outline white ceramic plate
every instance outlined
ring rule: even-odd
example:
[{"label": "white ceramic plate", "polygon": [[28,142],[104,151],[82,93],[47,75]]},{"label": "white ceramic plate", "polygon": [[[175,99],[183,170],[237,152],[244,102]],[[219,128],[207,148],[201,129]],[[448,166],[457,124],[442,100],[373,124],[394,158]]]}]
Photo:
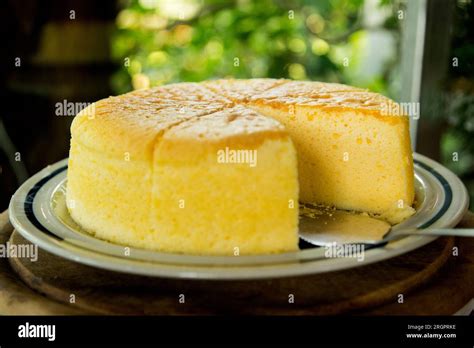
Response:
[{"label": "white ceramic plate", "polygon": [[[65,205],[67,158],[44,169],[25,182],[12,197],[9,208],[10,219],[15,228],[27,239],[53,254],[84,264],[109,270],[150,276],[203,279],[249,279],[268,278],[320,273],[356,267],[390,258],[418,248],[434,240],[437,237],[410,236],[385,245],[365,250],[363,261],[355,257],[337,258],[325,258],[325,248],[314,247],[301,243],[302,250],[296,252],[273,255],[241,256],[198,256],[157,252],[128,247],[100,240],[85,232],[71,220]],[[459,178],[440,164],[421,155],[415,153],[416,214],[392,229],[439,227],[454,227],[460,220],[468,208],[468,193]]]}]

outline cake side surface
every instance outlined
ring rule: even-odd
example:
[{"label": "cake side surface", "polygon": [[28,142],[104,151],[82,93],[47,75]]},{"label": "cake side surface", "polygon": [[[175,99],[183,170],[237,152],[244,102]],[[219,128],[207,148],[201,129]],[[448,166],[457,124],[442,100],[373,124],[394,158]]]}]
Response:
[{"label": "cake side surface", "polygon": [[117,235],[124,244],[133,239],[135,231],[149,228],[149,214],[146,208],[150,203],[151,169],[150,162],[140,159],[134,159],[127,161],[107,156],[73,141],[71,146],[68,170],[68,177],[66,198],[68,209],[72,218],[84,229],[100,238],[109,240],[109,234]]},{"label": "cake side surface", "polygon": [[295,151],[291,139],[279,123],[242,107],[234,107],[182,123],[168,131],[157,146],[155,154],[152,214],[154,233],[145,236],[147,247],[155,247],[160,250],[197,254],[230,255],[284,252],[298,250],[298,188]]}]

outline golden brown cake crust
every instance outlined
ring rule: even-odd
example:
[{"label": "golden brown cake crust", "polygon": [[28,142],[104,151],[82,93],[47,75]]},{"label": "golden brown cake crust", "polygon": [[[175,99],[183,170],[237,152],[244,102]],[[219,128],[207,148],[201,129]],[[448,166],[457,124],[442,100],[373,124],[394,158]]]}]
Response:
[{"label": "golden brown cake crust", "polygon": [[223,95],[227,98],[232,100],[237,103],[247,101],[257,94],[259,94],[289,82],[291,80],[282,79],[260,78],[254,79],[223,79],[207,81],[203,81],[203,85],[217,94]]},{"label": "golden brown cake crust", "polygon": [[165,131],[173,126],[192,118],[209,114],[227,107],[233,103],[229,100],[211,92],[198,84],[184,84],[183,88],[173,85],[136,91],[115,97],[110,97],[99,101],[83,111],[76,116],[71,127],[72,137],[84,146],[115,157],[122,157],[126,154],[130,154],[134,159],[151,159],[154,145],[157,140]]},{"label": "golden brown cake crust", "polygon": [[305,81],[290,81],[260,94],[255,95],[250,99],[250,103],[289,106],[288,105],[318,107],[328,109],[345,111],[350,110],[375,115],[377,114],[382,115],[384,108],[395,102],[386,97],[377,93],[369,92],[368,90],[340,84]]},{"label": "golden brown cake crust", "polygon": [[172,138],[177,140],[204,143],[219,143],[240,142],[244,143],[244,139],[248,139],[253,137],[255,141],[261,142],[267,138],[288,137],[287,133],[284,127],[277,121],[262,115],[250,109],[238,105],[231,108],[224,109],[211,114],[193,119],[175,126],[166,132],[165,138],[169,139]]},{"label": "golden brown cake crust", "polygon": [[[259,105],[270,105],[290,113],[294,107],[322,108],[335,111],[353,111],[364,114],[379,117],[390,123],[408,122],[407,117],[394,117],[383,114],[383,109],[395,103],[382,95],[358,88],[339,84],[305,81],[296,81],[272,79],[232,80],[207,81],[202,83],[181,83],[135,91],[119,96],[101,100],[93,105],[94,109],[86,115],[80,114],[75,119],[71,129],[73,137],[85,146],[98,146],[98,150],[120,156],[128,149],[140,157],[142,152],[148,156],[154,143],[165,131],[186,121],[240,105],[240,111],[245,112],[244,106]],[[107,146],[111,143],[118,143],[116,148]]]}]

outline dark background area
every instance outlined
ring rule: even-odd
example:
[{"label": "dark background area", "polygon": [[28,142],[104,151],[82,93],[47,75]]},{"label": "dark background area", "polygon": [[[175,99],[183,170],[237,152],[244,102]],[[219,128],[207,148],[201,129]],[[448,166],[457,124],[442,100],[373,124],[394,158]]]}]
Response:
[{"label": "dark background area", "polygon": [[[16,178],[14,168],[17,164],[17,174],[24,174],[23,165],[29,177],[46,166],[68,156],[70,134],[69,129],[73,117],[55,115],[55,104],[65,99],[69,101],[92,102],[112,94],[109,81],[111,75],[118,67],[110,60],[109,37],[106,28],[113,25],[117,10],[115,1],[85,1],[55,0],[53,1],[0,1],[0,25],[4,37],[0,68],[0,92],[2,103],[0,118],[15,148],[13,153],[0,152],[0,210],[6,209],[12,194],[24,177]],[[76,19],[72,20],[68,17],[72,8],[75,12]],[[3,143],[5,139],[4,134],[0,134]],[[16,64],[20,58],[20,67]]]}]

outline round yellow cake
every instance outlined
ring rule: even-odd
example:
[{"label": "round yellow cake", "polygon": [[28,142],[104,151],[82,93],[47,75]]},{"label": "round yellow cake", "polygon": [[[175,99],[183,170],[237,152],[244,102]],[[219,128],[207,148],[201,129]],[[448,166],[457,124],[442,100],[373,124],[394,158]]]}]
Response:
[{"label": "round yellow cake", "polygon": [[166,252],[215,255],[238,255],[286,252],[298,250],[298,201],[330,205],[343,209],[362,211],[377,215],[392,223],[398,223],[413,213],[414,188],[413,181],[413,166],[407,115],[385,115],[384,109],[395,102],[380,95],[345,85],[270,79],[223,80],[167,85],[100,100],[79,113],[73,121],[67,185],[67,205],[72,218],[86,230],[102,239],[124,245]]}]

